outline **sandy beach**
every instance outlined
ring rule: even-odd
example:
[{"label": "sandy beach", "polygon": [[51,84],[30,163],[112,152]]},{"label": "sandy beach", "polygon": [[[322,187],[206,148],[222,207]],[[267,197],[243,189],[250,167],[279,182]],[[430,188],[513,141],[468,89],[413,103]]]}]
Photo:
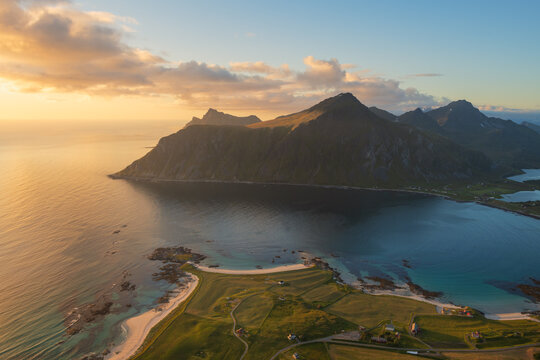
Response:
[{"label": "sandy beach", "polygon": [[214,273],[218,273],[234,275],[248,275],[276,273],[281,272],[297,270],[306,269],[312,267],[313,265],[296,264],[288,265],[284,265],[270,268],[256,269],[237,270],[202,266],[198,264],[192,264],[193,266],[202,271]]},{"label": "sandy beach", "polygon": [[168,303],[159,305],[155,308],[125,321],[122,326],[127,333],[127,338],[123,343],[111,349],[111,353],[104,358],[107,360],[122,360],[127,359],[132,356],[143,343],[151,329],[162,320],[187,298],[196,288],[199,280],[195,275],[191,275],[192,279],[184,288],[179,289],[178,293],[175,297],[170,299]]},{"label": "sandy beach", "polygon": [[[421,296],[413,293],[409,290],[403,287],[400,287],[394,290],[384,290],[366,291],[366,293],[373,295],[384,295],[400,297],[407,298],[431,304],[436,306],[437,313],[441,313],[440,312],[442,308],[451,308],[458,309],[462,307],[454,304],[448,303],[444,303],[435,299],[428,299]],[[529,320],[533,321],[540,322],[539,320],[526,314],[516,312],[514,313],[501,313],[483,314],[487,319],[504,321],[517,320]]]},{"label": "sandy beach", "polygon": [[489,314],[485,314],[486,319],[497,320],[505,321],[512,320],[524,320],[522,319],[529,320],[539,322],[540,322],[540,320],[537,319],[530,316],[526,314],[524,314],[517,312],[519,313],[511,313]]}]

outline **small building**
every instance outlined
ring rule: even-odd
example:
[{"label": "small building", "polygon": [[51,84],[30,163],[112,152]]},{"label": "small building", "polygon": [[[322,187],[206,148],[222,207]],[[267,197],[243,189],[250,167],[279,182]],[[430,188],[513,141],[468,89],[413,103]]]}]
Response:
[{"label": "small building", "polygon": [[385,327],[385,331],[392,332],[396,331],[395,330],[395,328],[393,324],[391,322],[389,325],[388,323]]},{"label": "small building", "polygon": [[281,280],[279,281],[278,282],[279,285],[283,285],[286,283],[282,280]]},{"label": "small building", "polygon": [[411,331],[413,335],[417,335],[420,331],[420,330],[419,326],[415,323],[413,323],[411,327]]},{"label": "small building", "polygon": [[482,335],[481,334],[479,331],[474,331],[471,333],[471,337],[474,339],[480,339]]},{"label": "small building", "polygon": [[297,353],[295,353],[292,355],[293,359],[300,359],[300,355]]},{"label": "small building", "polygon": [[287,336],[288,340],[295,340],[297,338],[295,334],[293,333],[291,333]]},{"label": "small building", "polygon": [[372,343],[373,342],[380,343],[387,343],[387,339],[381,336],[375,336],[371,338]]}]

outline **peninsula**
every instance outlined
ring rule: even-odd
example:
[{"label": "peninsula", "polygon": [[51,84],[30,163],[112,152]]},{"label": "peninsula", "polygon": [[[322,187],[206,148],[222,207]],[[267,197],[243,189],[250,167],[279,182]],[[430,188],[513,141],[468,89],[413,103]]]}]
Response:
[{"label": "peninsula", "polygon": [[[461,359],[463,354],[480,354],[487,359],[497,359],[502,353],[520,357],[527,353],[540,351],[540,323],[537,319],[492,320],[471,308],[439,305],[407,298],[388,295],[371,295],[336,281],[331,271],[302,265],[290,267],[288,271],[278,272],[284,268],[235,271],[211,269],[185,264],[183,269],[197,279],[183,295],[181,304],[175,300],[167,312],[167,317],[148,331],[154,324],[149,316],[143,314],[126,322],[131,324],[141,319],[138,328],[144,328],[144,332],[134,330],[125,343],[114,349],[107,359],[155,359],[158,353],[161,359],[191,358],[196,359],[291,359],[296,353],[296,358],[337,359],[402,359],[417,358],[410,354],[429,356],[436,359]],[[141,333],[148,335],[142,343]]]}]

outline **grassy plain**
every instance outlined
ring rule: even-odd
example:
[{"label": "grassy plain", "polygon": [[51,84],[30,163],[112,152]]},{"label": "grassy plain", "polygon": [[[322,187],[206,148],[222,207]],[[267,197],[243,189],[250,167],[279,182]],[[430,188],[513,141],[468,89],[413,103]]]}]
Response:
[{"label": "grassy plain", "polygon": [[[279,350],[296,343],[287,339],[288,334],[295,333],[301,341],[315,340],[343,332],[356,331],[361,327],[375,327],[363,341],[368,343],[372,334],[377,334],[390,319],[402,334],[401,340],[392,346],[398,348],[426,348],[419,340],[407,334],[408,324],[414,315],[422,330],[421,339],[431,345],[457,348],[470,346],[463,340],[467,333],[477,330],[494,337],[488,339],[485,344],[477,344],[478,348],[504,346],[540,341],[540,324],[528,321],[504,322],[488,320],[482,317],[466,318],[437,315],[433,305],[401,297],[368,295],[335,282],[331,272],[313,268],[282,273],[251,275],[231,275],[203,272],[187,265],[183,268],[199,277],[199,285],[190,298],[152,331],[140,353],[133,358],[138,360],[159,359],[239,359],[245,347],[232,333],[233,322],[231,310],[237,321],[236,329],[242,328],[246,331],[241,337],[250,345],[245,360],[269,359]],[[392,359],[397,357],[407,359],[407,355],[393,352],[333,344],[315,343],[296,347],[280,355],[280,359],[290,359],[295,352],[301,354],[303,359]],[[512,332],[523,332],[523,336],[516,340],[508,336]]]},{"label": "grassy plain", "polygon": [[[421,330],[420,339],[434,347],[441,348],[476,348],[480,349],[505,347],[519,345],[523,344],[540,342],[540,324],[535,322],[524,320],[502,321],[489,320],[481,316],[468,317],[452,316],[417,316],[415,319]],[[482,336],[482,340],[478,341],[471,341],[468,335],[474,331],[479,331]]]}]

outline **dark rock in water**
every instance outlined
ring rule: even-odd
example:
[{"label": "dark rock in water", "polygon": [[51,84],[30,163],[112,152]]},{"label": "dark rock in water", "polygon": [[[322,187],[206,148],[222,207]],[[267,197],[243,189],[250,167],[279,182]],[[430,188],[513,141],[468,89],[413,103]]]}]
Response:
[{"label": "dark rock in water", "polygon": [[186,277],[187,275],[181,268],[181,264],[172,263],[168,263],[160,267],[160,271],[152,274],[153,280],[158,281],[163,280],[169,283],[174,284],[179,284],[181,279]]},{"label": "dark rock in water", "polygon": [[[127,279],[131,275],[128,271],[124,271],[119,281],[106,289],[99,294],[96,294],[96,299],[92,302],[80,305],[73,308],[73,304],[68,305],[72,310],[65,315],[64,322],[65,330],[68,335],[73,335],[78,333],[85,328],[88,324],[93,323],[102,319],[110,313],[118,313],[126,311],[126,307],[130,307],[129,303],[131,302],[135,293],[136,285]],[[87,356],[93,356],[92,354]]]},{"label": "dark rock in water", "polygon": [[82,360],[102,360],[104,359],[104,355],[100,354],[91,353],[93,354],[88,354],[79,359]]},{"label": "dark rock in water", "polygon": [[64,321],[66,325],[66,333],[69,335],[73,335],[78,333],[89,323],[110,313],[113,302],[106,296],[98,298],[97,302],[84,305],[78,308],[77,311],[73,311]]},{"label": "dark rock in water", "polygon": [[374,282],[378,283],[378,285],[370,284],[365,284],[364,287],[371,290],[392,290],[396,289],[396,285],[392,279],[375,276],[367,276],[365,278]]},{"label": "dark rock in water", "polygon": [[488,282],[489,284],[513,294],[523,295],[529,299],[536,303],[540,303],[540,285],[540,281],[532,277],[528,279],[533,283],[531,284],[518,284],[510,282],[503,281],[497,280],[492,280]]},{"label": "dark rock in water", "polygon": [[256,265],[257,270],[258,269],[262,269],[263,267],[260,265]]},{"label": "dark rock in water", "polygon": [[147,257],[151,260],[158,260],[166,262],[171,262],[183,264],[189,261],[196,263],[198,263],[206,258],[206,256],[200,254],[194,253],[189,249],[182,246],[175,247],[159,248],[155,249],[153,253]]},{"label": "dark rock in water", "polygon": [[120,230],[117,230],[113,231],[113,234],[117,234],[120,233]]},{"label": "dark rock in water", "polygon": [[412,292],[423,297],[427,299],[432,299],[441,297],[443,294],[442,292],[430,291],[424,289],[419,285],[415,284],[411,281],[410,280],[407,284]]},{"label": "dark rock in water", "polygon": [[[520,284],[516,286],[523,294],[536,303],[540,302],[540,286],[531,285],[527,284]],[[535,284],[540,285],[539,281],[532,278],[531,279]]]},{"label": "dark rock in water", "polygon": [[133,291],[136,289],[136,285],[131,283],[132,282],[125,280],[127,281],[123,281],[120,286],[121,287],[121,291]]},{"label": "dark rock in water", "polygon": [[318,267],[323,270],[327,270],[332,271],[334,279],[339,282],[343,283],[343,281],[341,277],[341,273],[336,270],[330,266],[327,262],[323,260],[319,257],[313,257],[315,258],[308,259],[304,261],[305,266],[306,265],[313,265]]},{"label": "dark rock in water", "polygon": [[208,266],[210,268],[217,268],[221,265],[217,264],[213,264]]}]

